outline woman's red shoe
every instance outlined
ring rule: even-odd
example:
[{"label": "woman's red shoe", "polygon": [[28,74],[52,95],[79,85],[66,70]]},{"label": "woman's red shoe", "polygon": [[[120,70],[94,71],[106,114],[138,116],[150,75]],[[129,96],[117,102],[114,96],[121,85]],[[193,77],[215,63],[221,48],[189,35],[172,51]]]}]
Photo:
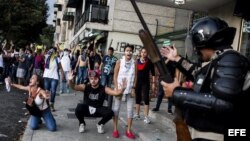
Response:
[{"label": "woman's red shoe", "polygon": [[114,138],[118,138],[119,136],[119,134],[118,130],[114,130],[113,132],[113,136]]},{"label": "woman's red shoe", "polygon": [[126,131],[126,136],[131,139],[135,139],[135,135],[131,132]]}]

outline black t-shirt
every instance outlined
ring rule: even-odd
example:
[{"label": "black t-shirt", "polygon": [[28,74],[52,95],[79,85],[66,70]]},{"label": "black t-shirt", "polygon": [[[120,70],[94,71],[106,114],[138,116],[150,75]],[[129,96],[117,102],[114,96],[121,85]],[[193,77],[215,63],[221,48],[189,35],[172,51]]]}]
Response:
[{"label": "black t-shirt", "polygon": [[84,100],[85,104],[86,104],[93,107],[98,108],[98,107],[102,107],[103,103],[104,102],[106,93],[105,92],[105,87],[101,85],[98,86],[100,87],[93,89],[95,88],[92,88],[90,84],[87,84],[84,92]]},{"label": "black t-shirt", "polygon": [[145,83],[144,82],[148,83],[150,79],[149,80],[150,76],[150,70],[153,77],[154,75],[155,77],[155,71],[154,66],[150,59],[149,59],[144,63],[141,62],[140,59],[137,59],[137,77],[138,77],[137,81],[141,82]]},{"label": "black t-shirt", "polygon": [[101,63],[101,59],[100,55],[97,54],[94,56],[89,57],[90,68],[88,69],[93,70],[94,70],[94,66],[95,62],[98,62],[100,64]]},{"label": "black t-shirt", "polygon": [[175,77],[176,67],[175,62],[171,61],[169,61],[166,65],[166,66],[170,73],[173,79]]},{"label": "black t-shirt", "polygon": [[28,68],[32,65],[31,64],[35,63],[34,62],[34,58],[33,55],[29,55],[31,56],[27,55],[26,58],[27,59],[26,64]]}]

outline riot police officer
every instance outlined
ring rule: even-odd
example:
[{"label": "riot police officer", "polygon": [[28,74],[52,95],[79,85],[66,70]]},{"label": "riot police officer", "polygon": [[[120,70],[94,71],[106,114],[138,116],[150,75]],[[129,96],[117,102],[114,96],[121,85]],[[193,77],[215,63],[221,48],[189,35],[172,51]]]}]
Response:
[{"label": "riot police officer", "polygon": [[177,66],[181,72],[183,72],[186,76],[193,77],[194,82],[193,89],[181,88],[179,83],[176,79],[173,83],[166,83],[162,81],[162,84],[166,95],[172,98],[175,105],[181,108],[185,120],[189,127],[191,136],[193,140],[224,140],[228,133],[228,129],[246,129],[246,108],[246,104],[249,99],[249,83],[250,81],[249,60],[236,51],[232,49],[231,45],[235,35],[236,29],[228,26],[226,22],[218,18],[212,17],[207,17],[198,21],[191,29],[187,41],[190,41],[189,47],[191,46],[201,62],[205,64],[198,68],[197,66],[186,59],[178,55],[176,48],[167,48],[161,49],[161,54],[171,60],[176,62]]}]

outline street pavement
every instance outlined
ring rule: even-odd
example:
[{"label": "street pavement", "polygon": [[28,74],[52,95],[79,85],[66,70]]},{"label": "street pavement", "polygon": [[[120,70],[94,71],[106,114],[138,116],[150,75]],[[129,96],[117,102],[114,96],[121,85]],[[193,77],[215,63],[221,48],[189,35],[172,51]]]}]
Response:
[{"label": "street pavement", "polygon": [[[55,132],[51,132],[47,130],[44,124],[42,124],[41,128],[37,130],[33,131],[27,126],[23,136],[22,141],[118,141],[127,141],[132,140],[125,137],[126,123],[126,106],[124,101],[122,104],[120,114],[119,125],[118,129],[120,134],[120,138],[116,139],[112,137],[113,125],[112,120],[105,124],[104,128],[106,133],[102,134],[97,133],[96,125],[100,118],[85,118],[86,126],[86,131],[83,133],[79,133],[78,130],[79,129],[78,122],[74,114],[74,110],[78,102],[82,102],[83,97],[83,93],[77,92],[78,93],[62,94],[56,97],[56,101],[55,106],[56,110],[53,114],[56,120],[58,130]],[[163,102],[161,106],[161,110],[156,113],[150,111],[150,116],[152,120],[152,124],[144,124],[143,119],[139,120],[134,120],[133,123],[132,129],[136,136],[136,141],[175,141],[176,139],[175,128],[173,122],[171,121],[172,115],[168,115],[166,111],[167,107],[167,102]],[[155,106],[155,102],[151,102],[151,109]],[[143,108],[141,108],[141,117],[143,117]]]},{"label": "street pavement", "polygon": [[21,91],[16,89],[12,89],[11,92],[7,93],[4,85],[0,85],[0,107],[1,111],[0,116],[0,141],[19,141],[19,137],[22,135],[24,130],[25,130],[26,122],[21,122],[28,119],[27,118],[29,117],[24,114],[26,111],[25,104],[24,106],[23,102],[26,98],[28,96],[23,93],[26,91]]}]

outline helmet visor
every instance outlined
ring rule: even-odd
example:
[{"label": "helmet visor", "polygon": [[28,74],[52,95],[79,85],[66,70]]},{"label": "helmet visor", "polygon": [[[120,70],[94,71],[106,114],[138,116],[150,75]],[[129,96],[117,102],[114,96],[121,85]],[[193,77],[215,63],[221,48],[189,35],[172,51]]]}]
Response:
[{"label": "helmet visor", "polygon": [[198,58],[201,58],[201,55],[194,45],[192,41],[192,35],[189,34],[189,36],[188,34],[185,40],[185,51],[187,59],[191,61],[191,62],[198,63],[199,63],[200,59]]}]

